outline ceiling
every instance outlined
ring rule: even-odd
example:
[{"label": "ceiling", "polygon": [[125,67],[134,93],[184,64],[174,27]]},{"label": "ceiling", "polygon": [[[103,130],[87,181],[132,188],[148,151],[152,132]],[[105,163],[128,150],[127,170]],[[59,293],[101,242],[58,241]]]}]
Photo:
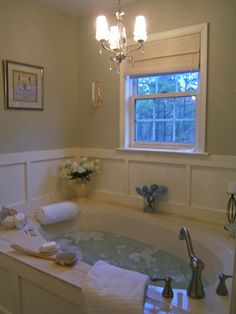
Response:
[{"label": "ceiling", "polygon": [[[117,0],[36,0],[39,2],[50,5],[67,14],[78,17],[79,18],[86,16],[97,14],[101,14],[104,11],[111,8],[116,8],[118,3]],[[125,4],[137,1],[138,0],[122,0],[120,4]]]}]

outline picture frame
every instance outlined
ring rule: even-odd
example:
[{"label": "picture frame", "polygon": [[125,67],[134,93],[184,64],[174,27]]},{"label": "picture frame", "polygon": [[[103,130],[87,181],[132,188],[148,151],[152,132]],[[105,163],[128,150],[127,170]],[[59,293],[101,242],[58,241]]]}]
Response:
[{"label": "picture frame", "polygon": [[12,109],[35,110],[44,110],[44,71],[43,67],[39,66],[26,64],[8,60],[4,60],[4,70],[5,104],[6,109]]}]

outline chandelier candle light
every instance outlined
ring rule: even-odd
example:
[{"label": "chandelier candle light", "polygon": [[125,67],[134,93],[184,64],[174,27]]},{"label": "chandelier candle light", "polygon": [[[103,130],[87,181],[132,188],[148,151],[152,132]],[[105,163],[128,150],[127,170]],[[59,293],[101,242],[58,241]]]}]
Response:
[{"label": "chandelier candle light", "polygon": [[[126,30],[122,22],[122,19],[125,13],[121,9],[120,0],[118,0],[118,8],[115,14],[117,21],[117,25],[113,26],[109,28],[107,20],[105,16],[98,16],[96,23],[96,40],[100,42],[102,48],[112,53],[110,60],[119,66],[123,60],[132,61],[133,57],[131,53],[143,47],[143,43],[147,40],[146,23],[144,16],[137,16],[134,29],[133,37],[136,45],[133,49],[129,50],[128,48],[127,41]],[[102,53],[102,50],[99,51]]]}]

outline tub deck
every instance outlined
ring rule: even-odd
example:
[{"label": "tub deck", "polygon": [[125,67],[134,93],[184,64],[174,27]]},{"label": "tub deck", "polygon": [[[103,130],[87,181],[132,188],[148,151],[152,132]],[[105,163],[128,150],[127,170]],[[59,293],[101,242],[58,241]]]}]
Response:
[{"label": "tub deck", "polygon": [[[20,314],[51,314],[52,308],[57,314],[66,313],[72,314],[76,313],[84,314],[85,311],[80,287],[85,277],[91,266],[81,262],[71,268],[63,267],[49,261],[26,256],[14,251],[10,248],[11,243],[16,243],[34,250],[37,250],[45,240],[39,231],[39,226],[33,217],[31,212],[28,224],[36,230],[37,236],[31,236],[25,233],[24,229],[20,230],[0,230],[0,274],[1,278],[0,297],[0,307],[9,311],[5,313]],[[108,213],[129,219],[134,219],[138,222],[137,229],[134,225],[134,232],[140,232],[140,223],[144,222],[155,228],[165,225],[166,231],[178,230],[179,226],[185,225],[191,230],[191,234],[206,245],[211,245],[211,250],[215,251],[217,257],[222,263],[222,270],[220,271],[231,275],[233,267],[233,250],[234,242],[223,229],[221,226],[194,221],[163,214],[154,216],[149,214],[142,213],[135,209],[127,208],[121,208],[120,206],[91,201],[79,203],[81,211],[89,211],[97,217],[103,213]],[[229,313],[229,296],[223,297],[219,296],[215,293],[215,289],[218,279],[218,273],[216,277],[211,279],[211,285],[205,289],[206,299],[198,300],[193,300],[188,298],[185,289],[174,289],[174,298],[171,300],[164,299],[161,294],[162,288],[159,287],[149,286],[147,291],[144,314],[164,313],[181,314],[187,313],[196,314],[225,314]],[[230,293],[231,285],[230,280],[227,284]],[[51,231],[56,232],[56,230],[53,226]],[[214,260],[210,268],[214,266]],[[201,257],[204,262],[204,256]],[[209,277],[215,276],[215,273]],[[185,247],[185,243],[181,244]],[[42,296],[42,300],[38,295]]]}]

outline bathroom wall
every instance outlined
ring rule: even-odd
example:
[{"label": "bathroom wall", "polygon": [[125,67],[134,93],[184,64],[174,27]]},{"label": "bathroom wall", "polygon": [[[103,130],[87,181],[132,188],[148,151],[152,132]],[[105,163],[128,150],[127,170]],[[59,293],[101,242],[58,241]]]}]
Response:
[{"label": "bathroom wall", "polygon": [[[107,54],[99,55],[99,46],[95,39],[95,16],[79,20],[77,28],[77,21],[45,5],[38,4],[36,1],[0,0],[0,60],[7,59],[44,66],[45,72],[45,111],[20,111],[4,109],[3,82],[0,75],[0,205],[9,205],[24,209],[36,207],[41,204],[63,199],[73,196],[73,183],[64,184],[59,177],[59,168],[63,160],[84,155],[102,158],[102,167],[99,175],[93,182],[92,197],[142,208],[142,200],[135,192],[135,186],[154,183],[167,185],[169,191],[167,196],[160,205],[161,210],[216,222],[225,223],[225,211],[228,196],[226,192],[228,181],[236,181],[236,149],[235,140],[236,128],[235,119],[236,115],[235,70],[236,41],[233,33],[236,25],[233,18],[235,6],[234,1],[210,0],[206,1],[172,0],[138,1],[125,7],[126,22],[132,29],[135,16],[143,12],[147,16],[149,33],[157,32],[200,23],[209,22],[209,61],[207,120],[207,150],[211,155],[190,155],[186,154],[127,152],[116,150],[119,143],[119,76],[114,69],[109,71],[109,58]],[[97,79],[101,79],[104,91],[104,103],[101,109],[94,111],[91,107],[91,82]]]},{"label": "bathroom wall", "polygon": [[[40,4],[35,1],[20,0],[0,0],[0,90],[0,153],[6,153],[58,148],[71,147],[76,146],[77,142],[78,124],[78,109],[76,95],[77,86],[76,79],[77,45],[77,20],[67,16],[45,5]],[[2,66],[2,61],[6,59],[35,65],[43,66],[45,71],[44,94],[44,111],[17,110],[5,110],[4,105],[3,83]]]},{"label": "bathroom wall", "polygon": [[[235,16],[236,4],[235,0],[202,0],[196,1],[190,0],[148,0],[136,2],[123,7],[126,13],[124,21],[129,31],[129,36],[132,36],[131,32],[136,14],[144,14],[148,22],[148,33],[154,33],[181,27],[208,22],[209,28],[208,86],[207,113],[206,152],[217,155],[236,155],[236,147],[235,143],[236,127],[235,119],[236,115],[236,67],[235,63],[236,49],[236,40],[235,36],[236,22]],[[102,56],[98,53],[99,45],[95,40],[95,16],[78,21],[78,30],[78,57],[78,91],[80,110],[78,144],[83,147],[114,148],[118,147],[119,143],[119,81],[115,69],[109,72],[109,55],[105,52]],[[91,81],[101,79],[104,90],[104,105],[99,111],[93,112],[90,107],[91,101]],[[114,21],[113,15],[108,11],[109,15],[110,22]]]},{"label": "bathroom wall", "polygon": [[[4,109],[3,84],[3,75],[0,76],[0,153],[48,149],[79,146],[86,147],[109,148],[116,148],[119,144],[119,78],[115,69],[109,72],[109,57],[105,52],[102,56],[98,53],[99,45],[95,40],[95,16],[79,20],[77,29],[77,21],[48,6],[29,0],[0,0],[0,40],[1,44],[0,61],[7,59],[44,66],[45,70],[45,111],[20,111]],[[147,0],[132,3],[124,7],[126,13],[125,22],[131,37],[135,15],[142,13],[147,17],[149,33],[154,33],[184,26],[208,22],[209,26],[208,92],[207,113],[206,151],[218,155],[236,155],[235,135],[236,131],[235,117],[236,113],[236,68],[235,64],[236,44],[234,33],[236,22],[234,15],[236,4],[235,0],[201,0],[197,1],[179,0]],[[91,82],[96,79],[101,79],[104,90],[104,103],[102,108],[96,112],[91,109]],[[113,12],[109,11],[110,21],[114,21]],[[78,92],[78,102],[75,96]]]}]

